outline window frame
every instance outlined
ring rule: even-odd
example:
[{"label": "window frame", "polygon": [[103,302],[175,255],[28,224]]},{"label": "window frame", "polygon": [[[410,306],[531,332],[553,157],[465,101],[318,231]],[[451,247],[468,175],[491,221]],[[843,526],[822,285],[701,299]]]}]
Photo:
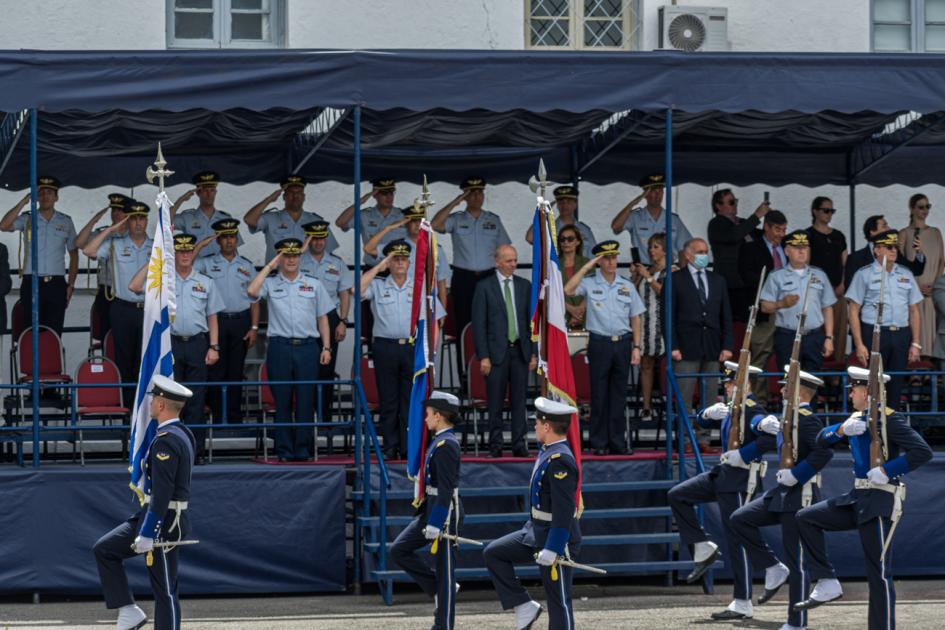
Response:
[{"label": "window frame", "polygon": [[[875,52],[895,54],[910,53],[923,53],[928,52],[926,46],[926,30],[929,25],[938,26],[945,26],[945,21],[928,21],[926,15],[926,0],[909,0],[910,14],[910,49],[905,51],[898,51],[876,50],[875,43],[875,32],[877,24],[882,25],[903,25],[903,22],[877,21],[875,7],[878,0],[871,0],[869,5],[870,13],[870,52]],[[938,53],[945,52],[945,49],[932,51]]]},{"label": "window frame", "polygon": [[[640,0],[622,0],[623,12],[623,25],[624,45],[619,47],[609,46],[585,46],[584,41],[584,27],[585,23],[584,6],[584,0],[568,0],[569,8],[568,19],[569,23],[568,36],[569,46],[535,45],[531,43],[531,12],[532,4],[537,0],[524,0],[524,46],[526,50],[541,51],[599,51],[606,52],[629,51],[640,51],[641,36],[640,27]],[[635,25],[632,16],[637,16],[637,21]]]},{"label": "window frame", "polygon": [[241,13],[253,12],[233,8],[232,0],[212,0],[213,29],[214,35],[213,39],[185,39],[176,37],[175,26],[176,0],[165,0],[166,14],[166,45],[168,49],[272,49],[285,48],[287,44],[287,13],[285,0],[263,0],[263,4],[269,3],[270,40],[253,40],[233,39],[231,17],[234,11]]}]

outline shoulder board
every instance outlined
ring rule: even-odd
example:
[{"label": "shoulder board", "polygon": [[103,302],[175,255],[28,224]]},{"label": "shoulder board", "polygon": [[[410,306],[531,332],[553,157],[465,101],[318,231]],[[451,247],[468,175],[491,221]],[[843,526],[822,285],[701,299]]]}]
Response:
[{"label": "shoulder board", "polygon": [[169,432],[167,431],[162,432],[158,433],[156,437],[161,437],[169,434]]},{"label": "shoulder board", "polygon": [[554,459],[559,458],[561,457],[561,453],[555,453],[551,455],[549,459]]},{"label": "shoulder board", "polygon": [[885,412],[887,416],[894,414],[896,411],[888,407],[886,407]]},{"label": "shoulder board", "polygon": [[446,439],[442,439],[437,442],[435,448],[438,448],[442,446],[446,443]]},{"label": "shoulder board", "polygon": [[169,459],[170,459],[170,454],[158,452],[157,454],[156,452],[156,458],[160,461],[165,461]]},{"label": "shoulder board", "polygon": [[247,263],[251,264],[251,265],[253,264],[252,261],[244,256],[240,255],[239,258]]},{"label": "shoulder board", "polygon": [[813,413],[809,408],[805,407],[802,407],[798,409],[798,413],[802,415],[807,416],[813,415]]},{"label": "shoulder board", "polygon": [[750,406],[754,406],[757,404],[754,401],[749,398],[747,398],[744,400],[744,404],[747,406],[752,407]]},{"label": "shoulder board", "polygon": [[554,478],[558,480],[562,480],[568,476],[568,472],[566,471],[562,471],[564,472],[554,473]]}]

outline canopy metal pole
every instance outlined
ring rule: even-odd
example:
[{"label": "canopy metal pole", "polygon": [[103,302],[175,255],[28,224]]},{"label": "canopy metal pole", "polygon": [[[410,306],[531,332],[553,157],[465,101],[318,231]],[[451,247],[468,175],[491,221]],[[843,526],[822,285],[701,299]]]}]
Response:
[{"label": "canopy metal pole", "polygon": [[39,467],[40,463],[39,443],[40,439],[40,419],[39,345],[39,306],[38,242],[36,236],[38,217],[37,197],[38,193],[37,153],[38,111],[33,107],[30,111],[30,130],[29,153],[30,183],[31,192],[29,237],[30,241],[31,310],[32,350],[32,381],[31,386],[32,408],[32,467]]},{"label": "canopy metal pole", "polygon": [[[352,307],[354,318],[353,380],[355,389],[354,396],[355,456],[355,469],[360,471],[361,443],[363,426],[360,391],[362,387],[360,366],[361,352],[361,291],[360,286],[362,273],[361,263],[361,181],[361,107],[359,103],[353,107],[353,146],[354,166],[353,170],[354,188],[354,295]],[[361,489],[366,492],[370,480],[364,477]]]},{"label": "canopy metal pole", "polygon": [[856,211],[855,182],[851,181],[849,184],[850,232],[849,240],[850,240],[849,248],[850,252],[855,251],[856,235],[857,231],[856,220]]},{"label": "canopy metal pole", "polygon": [[[578,157],[577,144],[570,146],[570,182],[577,192],[579,189],[579,180],[580,178],[578,168]],[[580,221],[580,205],[579,202],[575,212],[575,221]]]},{"label": "canopy metal pole", "polygon": [[[662,291],[666,316],[663,318],[664,334],[664,352],[667,376],[666,381],[668,391],[664,392],[665,404],[665,431],[666,437],[665,450],[667,479],[673,478],[672,456],[673,434],[673,401],[674,395],[672,383],[676,380],[668,376],[673,374],[671,351],[672,351],[672,266],[674,253],[672,225],[672,183],[673,179],[672,156],[673,145],[672,140],[672,108],[667,108],[665,116],[664,146],[665,198],[664,206],[666,245],[665,249],[666,265],[665,263],[666,275]],[[686,462],[680,461],[680,466],[684,466]]]}]

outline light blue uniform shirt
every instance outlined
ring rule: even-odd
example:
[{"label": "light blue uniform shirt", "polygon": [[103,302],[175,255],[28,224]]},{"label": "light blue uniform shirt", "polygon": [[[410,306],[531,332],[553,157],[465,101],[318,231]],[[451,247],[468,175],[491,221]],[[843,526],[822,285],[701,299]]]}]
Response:
[{"label": "light blue uniform shirt", "polygon": [[192,269],[187,278],[183,278],[177,273],[175,286],[176,302],[176,314],[174,319],[171,323],[171,334],[179,336],[191,336],[208,332],[208,317],[223,310],[224,304],[211,278]]},{"label": "light blue uniform shirt", "polygon": [[824,322],[822,309],[832,306],[837,301],[835,293],[825,273],[817,267],[809,266],[799,272],[788,266],[772,272],[767,276],[760,295],[761,300],[775,302],[789,295],[797,295],[799,299],[794,306],[777,310],[775,314],[775,326],[795,330],[799,319],[808,282],[810,286],[806,321],[803,333],[820,328]]},{"label": "light blue uniform shirt", "polygon": [[[361,231],[362,245],[367,243],[372,237],[385,227],[403,219],[402,211],[394,206],[385,217],[375,205],[361,210]],[[406,229],[403,225],[390,231],[380,242],[378,246],[378,252],[382,251],[384,246],[390,241],[407,238]],[[374,266],[380,260],[378,257],[363,253],[363,265]],[[353,228],[354,222],[354,215],[341,229],[346,232]]]},{"label": "light blue uniform shirt", "polygon": [[280,273],[266,278],[260,291],[259,299],[268,299],[268,337],[299,338],[320,338],[317,318],[328,313],[335,308],[334,303],[322,284],[314,277],[300,273],[293,280],[289,280]]},{"label": "light blue uniform shirt", "polygon": [[[266,241],[266,261],[272,260],[276,254],[274,246],[278,242],[287,238],[297,238],[304,243],[307,238],[302,226],[312,222],[325,220],[316,213],[303,211],[298,221],[294,221],[287,211],[283,210],[265,212],[259,218],[255,229],[250,229],[250,233],[264,232]],[[333,252],[339,245],[332,232],[329,231],[326,248],[327,253]]]},{"label": "light blue uniform shirt", "polygon": [[[654,220],[645,207],[639,207],[631,211],[622,229],[630,233],[632,246],[638,249],[640,262],[646,265],[651,264],[647,244],[649,238],[654,234],[665,233],[665,209],[661,209],[659,216]],[[692,238],[690,233],[677,214],[673,213],[671,218],[672,228],[672,252],[678,252],[682,250],[686,242]]]},{"label": "light blue uniform shirt", "polygon": [[583,277],[577,288],[574,295],[586,296],[586,327],[589,332],[606,336],[621,336],[631,331],[630,318],[641,314],[647,309],[633,285],[627,278],[616,275],[613,283],[609,283],[603,278],[603,274],[599,271],[595,275]]},{"label": "light blue uniform shirt", "polygon": [[[447,258],[441,244],[437,242],[437,263],[435,271],[436,280],[450,281],[451,272]],[[414,270],[416,255],[416,242],[408,239],[411,245],[411,250],[409,259],[408,278],[413,279],[415,271]]]},{"label": "light blue uniform shirt", "polygon": [[[923,297],[912,273],[903,266],[896,264],[886,278],[882,326],[906,327],[909,323],[909,306],[921,302]],[[861,305],[860,319],[863,324],[876,325],[878,299],[881,280],[881,265],[875,261],[870,265],[859,269],[854,275],[846,292],[846,299]]]},{"label": "light blue uniform shirt", "polygon": [[128,234],[120,237],[105,240],[100,246],[96,253],[96,258],[100,260],[109,259],[113,273],[114,283],[113,290],[115,298],[131,302],[144,302],[144,293],[138,295],[128,289],[128,284],[142,267],[149,262],[153,240],[146,237],[140,246],[136,246]]},{"label": "light blue uniform shirt", "polygon": [[[409,338],[412,332],[410,328],[413,293],[413,282],[409,274],[403,286],[399,288],[390,275],[386,278],[374,278],[361,298],[365,300],[370,300],[374,319],[373,336],[377,338],[400,339]],[[446,316],[446,310],[438,299],[436,309],[436,318],[439,319]]]},{"label": "light blue uniform shirt", "polygon": [[194,262],[194,268],[211,279],[214,284],[217,293],[221,298],[224,305],[222,311],[228,313],[239,313],[249,309],[253,302],[247,293],[247,287],[255,276],[256,272],[252,262],[243,256],[237,255],[230,261],[220,254],[210,257],[202,258]]},{"label": "light blue uniform shirt", "polygon": [[339,293],[353,288],[354,274],[339,257],[324,252],[321,261],[316,260],[309,251],[300,256],[300,272],[318,279],[322,284],[332,301],[334,308],[338,308],[340,302]]},{"label": "light blue uniform shirt", "polygon": [[[72,219],[63,213],[55,210],[48,222],[39,212],[35,235],[37,240],[39,255],[38,276],[63,276],[66,272],[65,258],[66,251],[71,251],[76,249],[75,241],[76,233]],[[17,217],[12,224],[14,229],[24,232],[24,253],[23,274],[33,274],[31,255],[32,244],[30,240],[29,227],[30,212],[24,212]]]},{"label": "light blue uniform shirt", "polygon": [[452,235],[453,265],[458,268],[474,271],[483,271],[493,268],[495,264],[494,254],[498,246],[512,243],[498,215],[489,211],[481,210],[478,220],[466,210],[450,214],[445,221],[445,232]]},{"label": "light blue uniform shirt", "polygon": [[[573,225],[582,236],[583,245],[581,254],[586,258],[590,259],[594,257],[592,251],[597,242],[591,229],[584,223],[580,221],[576,221]],[[556,234],[560,234],[561,230],[571,224],[564,224],[560,218],[556,218]]]},{"label": "light blue uniform shirt", "polygon": [[[199,207],[189,209],[176,213],[173,222],[173,227],[176,234],[182,232],[191,234],[197,237],[197,243],[208,236],[217,234],[212,228],[212,224],[220,220],[233,218],[229,213],[215,209],[209,220],[205,213]],[[200,258],[213,256],[219,253],[219,244],[214,240],[204,247],[199,254]],[[238,245],[242,246],[244,242],[242,236],[238,233]]]}]

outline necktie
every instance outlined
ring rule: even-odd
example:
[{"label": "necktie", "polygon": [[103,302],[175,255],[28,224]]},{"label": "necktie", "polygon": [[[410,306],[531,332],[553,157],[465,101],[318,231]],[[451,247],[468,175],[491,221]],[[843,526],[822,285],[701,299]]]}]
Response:
[{"label": "necktie", "polygon": [[700,270],[697,275],[698,278],[700,303],[705,306],[707,302],[707,291],[704,274],[704,271]]},{"label": "necktie", "polygon": [[510,343],[516,341],[517,337],[516,330],[516,325],[515,314],[510,287],[511,279],[504,279],[504,297],[505,301],[508,326],[507,336]]},{"label": "necktie", "polygon": [[772,254],[774,265],[774,269],[777,270],[782,268],[783,264],[781,257],[780,251],[778,247],[774,247],[772,250]]}]

